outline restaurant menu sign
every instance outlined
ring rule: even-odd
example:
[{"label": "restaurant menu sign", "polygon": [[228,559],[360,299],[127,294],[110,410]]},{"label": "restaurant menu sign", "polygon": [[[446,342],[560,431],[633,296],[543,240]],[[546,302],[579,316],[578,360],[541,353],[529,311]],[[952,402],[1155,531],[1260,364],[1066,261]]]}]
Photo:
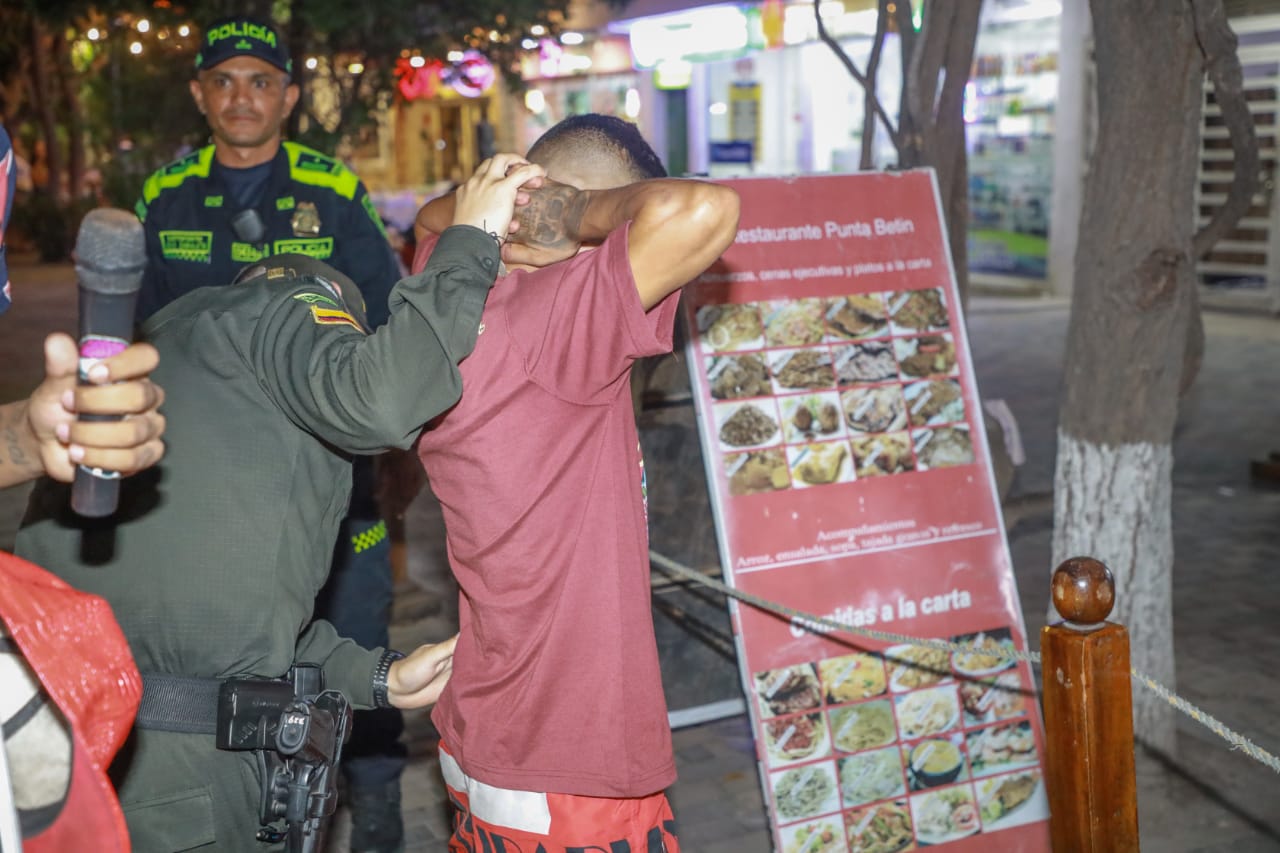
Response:
[{"label": "restaurant menu sign", "polygon": [[726,578],[734,588],[848,625],[974,645],[972,653],[882,643],[732,603],[734,628],[776,847],[786,853],[879,853],[937,846],[952,851],[1048,851],[1048,811],[1042,770],[1043,736],[1029,665],[990,652],[1028,648],[980,415],[979,399],[931,171],[729,181],[743,202],[736,242],[686,290],[685,309],[691,332],[687,352]]}]

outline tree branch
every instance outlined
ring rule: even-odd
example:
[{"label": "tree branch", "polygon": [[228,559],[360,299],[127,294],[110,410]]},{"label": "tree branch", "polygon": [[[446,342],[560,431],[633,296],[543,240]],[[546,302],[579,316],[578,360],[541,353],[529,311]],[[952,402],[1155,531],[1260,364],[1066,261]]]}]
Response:
[{"label": "tree branch", "polygon": [[894,18],[900,41],[901,53],[901,58],[903,65],[903,79],[906,79],[907,64],[912,54],[917,36],[914,26],[913,12],[911,0],[897,0],[894,4]]},{"label": "tree branch", "polygon": [[1253,121],[1243,89],[1242,71],[1237,51],[1238,41],[1228,22],[1222,0],[1192,0],[1191,5],[1196,37],[1205,60],[1206,69],[1224,122],[1229,131],[1234,161],[1233,177],[1226,200],[1214,213],[1211,219],[1193,238],[1192,249],[1194,258],[1203,258],[1222,237],[1231,230],[1252,205],[1253,196],[1258,187],[1260,164],[1257,140]]},{"label": "tree branch", "polygon": [[827,31],[821,17],[820,10],[821,0],[813,0],[813,8],[819,37],[834,53],[849,73],[864,89],[876,115],[880,118],[894,142],[897,146],[897,134],[893,123],[871,87],[866,76],[858,70],[856,66],[839,44]]},{"label": "tree branch", "polygon": [[926,141],[933,129],[939,75],[947,54],[949,34],[955,15],[953,3],[931,4],[918,38],[914,40],[908,72],[903,89],[903,112],[910,120],[900,117],[900,121],[907,123],[911,132],[903,134],[899,146],[901,168],[913,168],[923,163]]},{"label": "tree branch", "polygon": [[868,60],[866,74],[867,85],[864,90],[864,105],[863,128],[859,166],[863,170],[870,170],[874,163],[875,112],[874,114],[876,84],[878,68],[888,27],[889,12],[888,8],[890,0],[878,0],[876,27],[871,52]]}]

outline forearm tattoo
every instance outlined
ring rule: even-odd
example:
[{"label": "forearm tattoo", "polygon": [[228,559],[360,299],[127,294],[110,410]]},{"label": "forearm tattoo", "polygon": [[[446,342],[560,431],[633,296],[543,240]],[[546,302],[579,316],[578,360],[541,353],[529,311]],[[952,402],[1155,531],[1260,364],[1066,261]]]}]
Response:
[{"label": "forearm tattoo", "polygon": [[530,203],[517,209],[517,218],[520,227],[512,237],[513,241],[541,248],[554,249],[581,242],[582,238],[580,231],[588,204],[589,194],[566,185],[551,185],[530,192]]},{"label": "forearm tattoo", "polygon": [[0,405],[0,482],[7,480],[2,469],[29,469],[34,460],[29,447],[30,437],[28,426],[26,422],[26,405],[24,401]]}]

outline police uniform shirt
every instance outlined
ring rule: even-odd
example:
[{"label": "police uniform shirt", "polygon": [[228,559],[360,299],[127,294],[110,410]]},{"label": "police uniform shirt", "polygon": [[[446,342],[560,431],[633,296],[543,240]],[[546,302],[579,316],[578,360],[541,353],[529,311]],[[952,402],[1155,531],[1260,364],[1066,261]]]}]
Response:
[{"label": "police uniform shirt", "polygon": [[456,365],[475,345],[483,305],[498,268],[497,245],[478,228],[448,228],[428,269],[399,283],[391,296],[397,307],[384,327],[367,336],[333,290],[287,276],[195,291],[159,311],[142,329],[161,354],[154,378],[166,390],[167,456],[154,468],[122,481],[120,509],[107,520],[85,520],[68,509],[68,487],[45,479],[38,483],[17,539],[17,552],[77,587],[109,600],[142,670],[197,677],[281,676],[295,660],[323,664],[327,685],[343,691],[357,708],[370,706],[372,674],[380,653],[339,638],[327,622],[310,622],[314,597],[327,576],[334,541],[350,492],[350,454],[373,454],[392,446],[408,449],[425,423],[456,402],[462,390]]},{"label": "police uniform shirt", "polygon": [[[139,294],[138,315],[140,322],[183,294],[198,287],[228,285],[243,266],[277,254],[298,252],[323,261],[351,277],[363,293],[370,323],[375,329],[387,319],[387,295],[399,276],[395,258],[377,212],[362,182],[339,161],[296,143],[285,141],[269,164],[269,172],[255,205],[238,204],[224,176],[234,170],[217,165],[212,144],[160,169],[146,180],[135,211],[144,224],[149,265]],[[248,210],[255,211],[264,229],[261,238],[251,241],[237,235],[232,219]]]}]

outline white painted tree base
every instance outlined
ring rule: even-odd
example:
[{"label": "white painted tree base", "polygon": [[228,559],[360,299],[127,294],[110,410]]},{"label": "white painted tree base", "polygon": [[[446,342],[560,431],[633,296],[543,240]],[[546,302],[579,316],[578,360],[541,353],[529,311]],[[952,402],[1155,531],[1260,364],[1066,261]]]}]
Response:
[{"label": "white painted tree base", "polygon": [[[1116,585],[1116,605],[1109,619],[1128,628],[1133,666],[1173,690],[1175,673],[1172,614],[1171,577],[1173,558],[1171,503],[1173,459],[1170,445],[1132,444],[1110,447],[1077,440],[1059,429],[1054,494],[1053,568],[1070,557],[1093,557],[1111,569]],[[1175,744],[1175,710],[1152,692],[1134,684],[1134,726],[1136,739],[1172,756]],[[1050,604],[1051,621],[1061,620]]]}]

